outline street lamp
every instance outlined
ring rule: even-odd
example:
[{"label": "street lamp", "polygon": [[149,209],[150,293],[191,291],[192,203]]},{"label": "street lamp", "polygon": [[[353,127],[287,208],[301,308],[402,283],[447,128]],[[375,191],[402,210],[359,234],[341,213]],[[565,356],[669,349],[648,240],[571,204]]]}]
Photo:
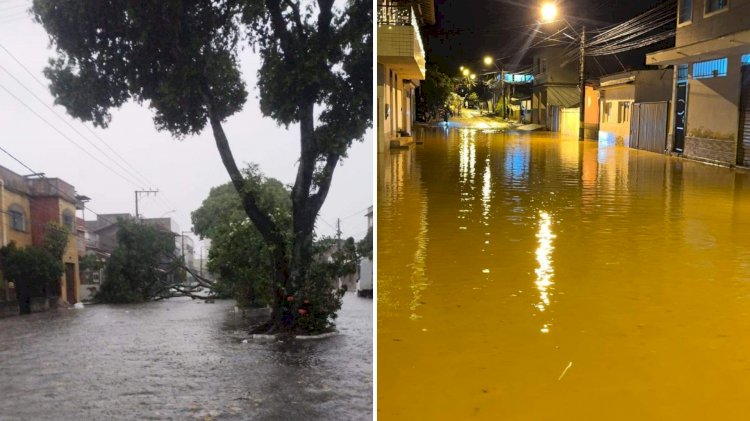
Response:
[{"label": "street lamp", "polygon": [[475,80],[476,78],[476,74],[473,74],[473,72],[470,76],[471,81],[472,80]]},{"label": "street lamp", "polygon": [[541,14],[543,22],[548,22],[553,21],[557,14],[557,6],[553,3],[544,3],[541,8]]},{"label": "street lamp", "polygon": [[[585,54],[586,32],[585,26],[582,26],[580,34],[578,34],[580,38],[579,53],[579,85],[578,85],[580,93],[579,120],[579,140],[584,141],[585,107],[585,66]],[[557,9],[554,3],[545,3],[541,9],[541,17],[544,22],[549,22],[555,18],[557,14]],[[563,19],[566,25],[575,32],[575,28],[565,19]]]},{"label": "street lamp", "polygon": [[470,73],[469,69],[467,68],[462,68],[462,72],[463,76],[468,77]]},{"label": "street lamp", "polygon": [[[505,73],[504,69],[504,65],[501,60],[500,66],[498,66],[496,62],[499,61],[488,55],[483,59],[485,66],[494,65],[495,69],[499,72],[500,78],[500,90],[502,101],[502,114],[503,118],[508,119],[507,111],[508,110],[505,92],[505,81],[504,77]],[[496,107],[495,93],[493,91],[493,107]]]}]

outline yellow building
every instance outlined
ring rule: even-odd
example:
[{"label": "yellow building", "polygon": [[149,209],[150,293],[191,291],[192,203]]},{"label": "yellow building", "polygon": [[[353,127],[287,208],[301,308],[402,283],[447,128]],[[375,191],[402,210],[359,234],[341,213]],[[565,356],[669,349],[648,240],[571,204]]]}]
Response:
[{"label": "yellow building", "polygon": [[[1,247],[15,242],[18,247],[32,246],[42,246],[45,230],[49,223],[55,222],[68,227],[70,233],[68,242],[63,255],[64,273],[60,280],[48,289],[48,298],[71,304],[78,302],[80,286],[75,218],[77,201],[74,187],[62,180],[54,178],[35,178],[22,176],[0,166],[0,235]],[[0,300],[10,302],[17,300],[15,290],[3,279],[0,285]],[[58,303],[52,302],[52,306]]]}]

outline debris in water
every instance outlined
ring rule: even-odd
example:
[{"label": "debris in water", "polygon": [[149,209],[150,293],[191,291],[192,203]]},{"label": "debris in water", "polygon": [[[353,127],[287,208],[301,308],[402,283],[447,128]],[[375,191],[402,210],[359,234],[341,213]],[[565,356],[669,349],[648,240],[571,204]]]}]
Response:
[{"label": "debris in water", "polygon": [[568,370],[572,365],[572,362],[569,362],[568,364],[559,377],[558,380],[559,381],[561,380]]}]

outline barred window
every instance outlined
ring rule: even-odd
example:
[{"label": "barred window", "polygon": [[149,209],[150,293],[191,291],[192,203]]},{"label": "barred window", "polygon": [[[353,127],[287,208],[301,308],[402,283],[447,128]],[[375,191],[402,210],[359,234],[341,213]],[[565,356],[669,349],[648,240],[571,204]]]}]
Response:
[{"label": "barred window", "polygon": [[10,225],[13,230],[24,232],[25,230],[25,215],[23,210],[20,206],[16,205],[11,205],[8,210],[8,213],[10,221]]},{"label": "barred window", "polygon": [[719,77],[723,77],[727,75],[727,58],[721,58],[723,59],[718,59],[699,62],[693,64],[693,78],[695,79]]},{"label": "barred window", "polygon": [[68,228],[72,234],[76,232],[74,222],[75,222],[75,218],[73,214],[73,213],[68,210],[64,210],[62,214],[62,224]]}]

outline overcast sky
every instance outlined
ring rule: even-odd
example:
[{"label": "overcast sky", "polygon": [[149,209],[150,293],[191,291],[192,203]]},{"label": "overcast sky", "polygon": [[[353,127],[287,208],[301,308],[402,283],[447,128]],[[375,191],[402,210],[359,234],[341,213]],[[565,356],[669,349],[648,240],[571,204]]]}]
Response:
[{"label": "overcast sky", "polygon": [[[159,188],[157,196],[141,197],[138,211],[145,217],[169,216],[175,219],[181,230],[191,230],[190,214],[206,198],[211,187],[228,182],[229,178],[220,158],[210,131],[178,141],[165,132],[157,132],[152,121],[152,113],[147,107],[132,103],[114,111],[110,127],[104,130],[88,125],[106,144],[91,134],[81,122],[68,116],[63,107],[53,105],[42,70],[54,53],[49,47],[49,40],[41,25],[35,23],[25,11],[30,5],[30,0],[0,0],[0,145],[36,171],[45,173],[47,177],[58,177],[75,186],[77,193],[91,197],[88,208],[98,213],[134,213],[134,189]],[[294,182],[299,152],[298,126],[292,126],[287,130],[261,115],[256,97],[255,76],[261,60],[248,49],[241,56],[243,74],[248,85],[249,97],[243,111],[231,117],[224,126],[237,162],[241,167],[250,162],[257,163],[266,175],[290,184]],[[336,219],[340,217],[343,236],[361,238],[366,232],[366,208],[373,203],[373,155],[372,132],[368,131],[365,142],[354,144],[344,162],[336,170],[328,198],[321,211],[316,232],[333,236]],[[0,164],[24,176],[30,172],[0,151]],[[120,167],[86,141],[84,137],[118,162]],[[71,140],[97,158],[91,157],[73,144]],[[74,127],[82,136],[66,125],[57,115]],[[32,73],[32,78],[12,56]],[[85,219],[95,219],[89,211]],[[9,94],[24,102],[33,112]],[[43,101],[38,101],[24,86]],[[124,163],[109,148],[125,159]],[[196,236],[196,254],[199,249]],[[47,120],[48,124],[33,113]]]}]

